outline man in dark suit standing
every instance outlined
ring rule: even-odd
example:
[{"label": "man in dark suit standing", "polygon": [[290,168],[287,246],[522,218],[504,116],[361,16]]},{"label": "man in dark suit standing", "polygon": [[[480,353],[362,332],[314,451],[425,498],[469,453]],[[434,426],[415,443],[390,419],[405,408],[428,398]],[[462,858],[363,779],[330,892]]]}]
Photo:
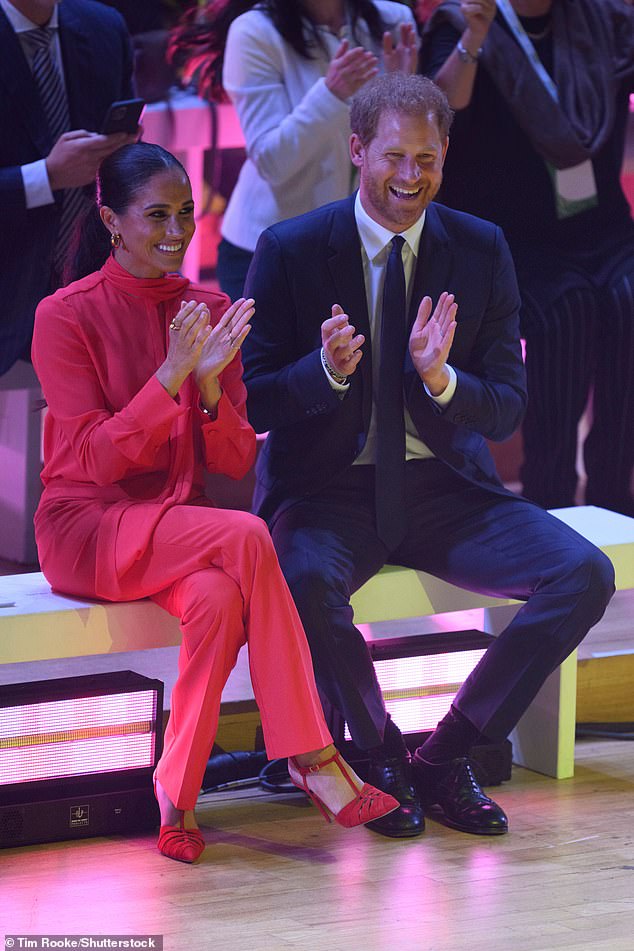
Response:
[{"label": "man in dark suit standing", "polygon": [[[266,230],[258,245],[244,292],[256,299],[256,317],[243,349],[249,413],[257,431],[271,430],[259,460],[255,507],[270,525],[279,558],[307,632],[322,698],[345,717],[356,745],[369,751],[372,782],[399,797],[402,808],[371,826],[389,836],[418,835],[423,829],[422,801],[439,805],[448,824],[470,833],[497,834],[507,831],[506,815],[477,785],[468,760],[470,748],[481,735],[497,741],[506,737],[546,679],[602,615],[614,589],[612,565],[602,553],[554,517],[506,490],[498,479],[484,439],[506,439],[521,421],[526,398],[518,329],[519,300],[512,262],[502,232],[494,225],[432,203],[441,181],[451,116],[445,95],[427,78],[396,75],[380,79],[356,95],[351,111],[351,159],[360,172],[359,194]],[[401,733],[386,713],[366,644],[353,623],[350,595],[387,562],[422,569],[460,586],[527,602],[463,684],[449,712],[412,760],[413,786]]]},{"label": "man in dark suit standing", "polygon": [[116,11],[97,3],[69,0],[0,0],[0,239],[0,376],[20,358],[28,359],[35,306],[59,284],[61,264],[73,224],[82,206],[82,189],[92,184],[101,159],[135,137],[121,134],[105,136],[97,134],[111,102],[132,97],[132,61],[128,35],[122,19]]}]

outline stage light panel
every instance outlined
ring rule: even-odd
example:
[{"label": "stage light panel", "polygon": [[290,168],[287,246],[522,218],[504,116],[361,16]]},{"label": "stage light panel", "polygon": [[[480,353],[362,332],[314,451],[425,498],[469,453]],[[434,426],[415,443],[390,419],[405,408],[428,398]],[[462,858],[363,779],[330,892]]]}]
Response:
[{"label": "stage light panel", "polygon": [[162,750],[163,684],[130,671],[115,672],[0,686],[0,843],[1,847],[85,836],[151,829],[158,818],[151,777]]},{"label": "stage light panel", "polygon": [[[461,686],[480,660],[493,639],[490,635],[477,631],[470,631],[411,636],[371,641],[368,645],[372,656],[377,677],[387,710],[403,734],[423,733],[431,731],[447,712]],[[344,740],[351,740],[349,729],[345,723]]]},{"label": "stage light panel", "polygon": [[0,776],[5,785],[48,779],[152,766],[155,746],[153,728],[156,711],[156,690],[34,703],[4,708],[0,711]]}]

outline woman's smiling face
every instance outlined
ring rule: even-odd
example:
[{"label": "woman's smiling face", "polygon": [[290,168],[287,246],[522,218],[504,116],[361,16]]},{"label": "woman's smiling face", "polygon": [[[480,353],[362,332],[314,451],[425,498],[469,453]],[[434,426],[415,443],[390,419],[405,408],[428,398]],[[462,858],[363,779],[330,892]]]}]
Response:
[{"label": "woman's smiling face", "polygon": [[102,208],[102,218],[110,231],[120,234],[121,242],[114,252],[115,259],[131,274],[140,278],[156,278],[179,269],[195,230],[194,207],[189,180],[179,168],[167,168],[151,177],[137,193],[125,211],[119,214],[106,207]]}]

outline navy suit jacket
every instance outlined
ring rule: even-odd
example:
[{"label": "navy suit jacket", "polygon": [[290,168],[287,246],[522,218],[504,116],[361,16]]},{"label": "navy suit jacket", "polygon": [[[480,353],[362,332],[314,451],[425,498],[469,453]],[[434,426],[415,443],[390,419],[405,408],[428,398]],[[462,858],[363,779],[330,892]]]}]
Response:
[{"label": "navy suit jacket", "polygon": [[[51,265],[58,226],[63,192],[55,192],[55,203],[30,210],[26,206],[20,166],[46,157],[53,145],[35,83],[17,37],[2,10],[0,10],[0,374],[7,371],[30,343],[35,306],[50,290]],[[101,4],[84,0],[61,0],[59,7],[59,31],[72,130],[98,131],[111,102],[132,97],[132,62],[129,38],[123,20],[117,11]]]},{"label": "navy suit jacket", "polygon": [[[246,282],[245,295],[256,299],[256,312],[243,351],[249,417],[257,432],[271,431],[258,461],[254,509],[267,520],[294,500],[312,494],[352,464],[365,444],[372,407],[372,363],[369,321],[353,196],[268,228],[260,238]],[[457,388],[451,401],[443,410],[428,396],[407,352],[404,369],[405,401],[420,436],[436,456],[471,481],[505,494],[484,439],[502,440],[510,436],[520,423],[526,405],[526,384],[519,337],[519,297],[511,255],[501,230],[493,224],[433,203],[428,208],[420,246],[409,315],[410,328],[422,297],[427,294],[436,302],[443,289],[454,293],[458,302],[457,329],[448,362],[457,370]],[[358,332],[366,336],[363,356],[343,400],[330,386],[320,363],[321,325],[338,302]]]}]

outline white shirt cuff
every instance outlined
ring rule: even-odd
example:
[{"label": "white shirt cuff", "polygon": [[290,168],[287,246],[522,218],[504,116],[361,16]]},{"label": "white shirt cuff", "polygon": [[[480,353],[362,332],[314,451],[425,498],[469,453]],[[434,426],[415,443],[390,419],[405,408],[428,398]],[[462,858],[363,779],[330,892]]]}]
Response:
[{"label": "white shirt cuff", "polygon": [[21,171],[25,193],[26,204],[27,210],[54,203],[54,198],[51,190],[47,172],[45,159],[41,159],[34,162],[21,166]]},{"label": "white shirt cuff", "polygon": [[449,381],[444,391],[439,396],[434,396],[424,383],[426,392],[439,406],[444,407],[450,402],[455,392],[457,384],[457,375],[454,369],[448,364],[445,365],[449,375]]}]

